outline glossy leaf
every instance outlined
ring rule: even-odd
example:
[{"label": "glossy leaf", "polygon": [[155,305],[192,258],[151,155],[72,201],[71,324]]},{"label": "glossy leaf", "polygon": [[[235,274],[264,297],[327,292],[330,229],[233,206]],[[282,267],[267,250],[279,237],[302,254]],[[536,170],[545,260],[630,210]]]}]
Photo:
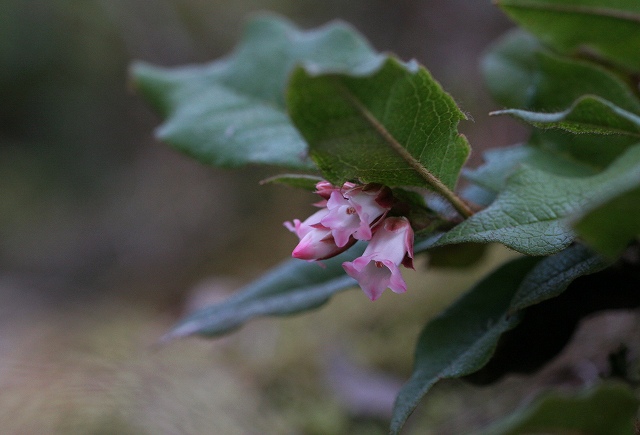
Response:
[{"label": "glossy leaf", "polygon": [[517,109],[510,109],[492,112],[492,115],[500,115],[507,114],[540,128],[557,128],[580,134],[589,133],[607,135],[625,135],[640,139],[640,116],[624,110],[601,98],[592,96],[584,96],[575,101],[568,109],[561,112],[551,113],[534,112]]},{"label": "glossy leaf", "polygon": [[635,0],[618,0],[606,2],[599,0],[497,0],[497,4],[522,27],[539,37],[542,41],[560,51],[571,54],[582,52],[607,59],[633,71],[640,71],[640,11],[640,3]]},{"label": "glossy leaf", "polygon": [[414,63],[404,64],[390,57],[377,72],[367,77],[354,77],[338,74],[321,75],[299,68],[292,75],[288,98],[291,117],[309,144],[311,156],[327,179],[337,184],[347,180],[381,183],[390,186],[409,186],[434,187],[429,175],[451,190],[454,188],[461,168],[469,154],[469,146],[465,138],[458,133],[457,125],[465,116],[427,71]]},{"label": "glossy leaf", "polygon": [[183,319],[165,335],[164,340],[174,339],[191,335],[216,336],[227,333],[241,326],[246,322],[256,317],[289,315],[316,308],[327,302],[333,294],[356,285],[356,281],[346,275],[342,267],[342,262],[351,260],[362,253],[365,244],[358,244],[346,252],[336,257],[323,261],[324,267],[317,264],[294,259],[286,261],[258,279],[239,290],[225,301],[215,305],[201,309]]},{"label": "glossy leaf", "polygon": [[520,30],[516,30],[509,33],[494,45],[483,59],[482,68],[485,80],[495,100],[506,107],[549,112],[566,109],[576,100],[584,95],[595,95],[605,99],[625,110],[635,113],[640,113],[640,100],[634,93],[630,84],[614,73],[597,64],[583,60],[559,56],[546,48],[533,36]]},{"label": "glossy leaf", "polygon": [[572,394],[553,392],[545,394],[540,397],[531,404],[516,411],[505,419],[482,431],[479,435],[552,434],[628,435],[633,435],[637,433],[634,429],[634,420],[640,403],[628,386],[616,383],[602,383],[588,390]]},{"label": "glossy leaf", "polygon": [[287,116],[284,97],[284,92],[288,77],[294,67],[302,63],[316,72],[331,71],[361,73],[376,69],[382,59],[356,31],[342,23],[335,23],[304,33],[284,19],[271,16],[261,16],[250,22],[246,28],[242,42],[230,56],[206,65],[171,68],[162,68],[136,62],[131,71],[134,87],[166,118],[156,132],[159,139],[207,164],[232,167],[252,163],[276,165],[300,169],[314,168],[308,157],[306,144]]},{"label": "glossy leaf", "polygon": [[504,189],[490,206],[467,219],[447,233],[438,241],[438,245],[472,242],[499,242],[517,251],[531,255],[548,255],[566,248],[575,238],[575,234],[567,219],[583,211],[585,203],[610,196],[612,192],[623,192],[627,185],[629,174],[634,174],[640,166],[640,147],[636,146],[630,149],[603,172],[593,176],[577,178],[554,175],[525,166],[518,168],[508,180]]}]

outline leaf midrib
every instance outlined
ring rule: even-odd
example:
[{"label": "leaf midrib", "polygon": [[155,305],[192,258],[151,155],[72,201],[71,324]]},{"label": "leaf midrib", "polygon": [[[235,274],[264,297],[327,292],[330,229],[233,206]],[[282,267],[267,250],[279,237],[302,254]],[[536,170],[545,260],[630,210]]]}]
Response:
[{"label": "leaf midrib", "polygon": [[403,145],[399,143],[396,139],[363,103],[336,77],[334,80],[334,84],[341,92],[346,100],[355,108],[380,136],[387,145],[402,159],[435,191],[447,199],[450,203],[463,217],[470,217],[473,213],[465,203],[447,186],[410,153]]}]

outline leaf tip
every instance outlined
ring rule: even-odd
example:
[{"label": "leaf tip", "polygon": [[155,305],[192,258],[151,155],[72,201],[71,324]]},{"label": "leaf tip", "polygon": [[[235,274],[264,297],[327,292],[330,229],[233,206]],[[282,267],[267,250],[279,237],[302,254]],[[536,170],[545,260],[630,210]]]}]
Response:
[{"label": "leaf tip", "polygon": [[164,345],[171,341],[173,341],[177,339],[184,338],[194,335],[198,332],[199,328],[198,324],[192,321],[188,321],[183,323],[179,324],[160,337],[157,342],[158,346]]}]

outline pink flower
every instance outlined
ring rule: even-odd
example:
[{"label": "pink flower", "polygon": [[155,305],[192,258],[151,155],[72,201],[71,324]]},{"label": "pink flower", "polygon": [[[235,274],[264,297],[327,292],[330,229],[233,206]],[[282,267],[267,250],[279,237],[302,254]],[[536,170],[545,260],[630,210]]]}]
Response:
[{"label": "pink flower", "polygon": [[323,180],[316,184],[316,189],[315,193],[322,197],[324,200],[328,200],[333,192],[338,191],[346,191],[352,189],[357,186],[354,183],[346,182],[343,184],[342,188],[337,187],[328,182]]},{"label": "pink flower", "polygon": [[355,243],[355,240],[350,244],[340,247],[336,245],[330,229],[323,226],[320,222],[323,217],[327,215],[329,211],[326,207],[309,216],[304,222],[294,218],[293,224],[290,222],[284,222],[285,227],[298,236],[300,241],[292,253],[292,257],[309,261],[320,260],[332,257],[342,252]]},{"label": "pink flower", "polygon": [[406,267],[413,268],[413,231],[407,218],[403,217],[392,217],[385,219],[375,232],[362,256],[357,258],[353,261],[343,263],[343,267],[348,275],[356,279],[367,296],[372,300],[379,298],[385,289],[389,288],[396,293],[406,292],[406,285],[398,267],[401,263]]},{"label": "pink flower", "polygon": [[322,225],[331,229],[337,246],[345,246],[352,237],[358,240],[370,240],[372,236],[372,228],[378,220],[382,218],[391,207],[391,195],[389,189],[381,186],[376,186],[372,188],[368,186],[350,186],[346,182],[342,189],[349,187],[348,190],[342,191],[336,189],[332,191],[326,205],[330,212],[320,220]]}]

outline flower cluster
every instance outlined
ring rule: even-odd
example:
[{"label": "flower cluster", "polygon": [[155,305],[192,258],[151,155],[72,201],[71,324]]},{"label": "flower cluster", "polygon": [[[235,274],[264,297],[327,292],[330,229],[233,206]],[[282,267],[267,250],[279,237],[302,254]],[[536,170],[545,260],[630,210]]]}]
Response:
[{"label": "flower cluster", "polygon": [[406,285],[399,271],[399,264],[412,268],[413,246],[413,231],[407,217],[388,217],[393,199],[390,189],[380,185],[356,185],[352,183],[346,183],[341,187],[337,187],[323,180],[316,185],[316,193],[323,199],[315,205],[320,209],[304,221],[297,220],[283,223],[289,230],[297,235],[300,241],[292,253],[292,257],[309,261],[323,260],[335,256],[349,248],[358,240],[370,241],[362,256],[350,262],[342,263],[346,273],[356,279],[363,290],[371,300],[376,300],[387,287],[397,293],[406,292]]}]

